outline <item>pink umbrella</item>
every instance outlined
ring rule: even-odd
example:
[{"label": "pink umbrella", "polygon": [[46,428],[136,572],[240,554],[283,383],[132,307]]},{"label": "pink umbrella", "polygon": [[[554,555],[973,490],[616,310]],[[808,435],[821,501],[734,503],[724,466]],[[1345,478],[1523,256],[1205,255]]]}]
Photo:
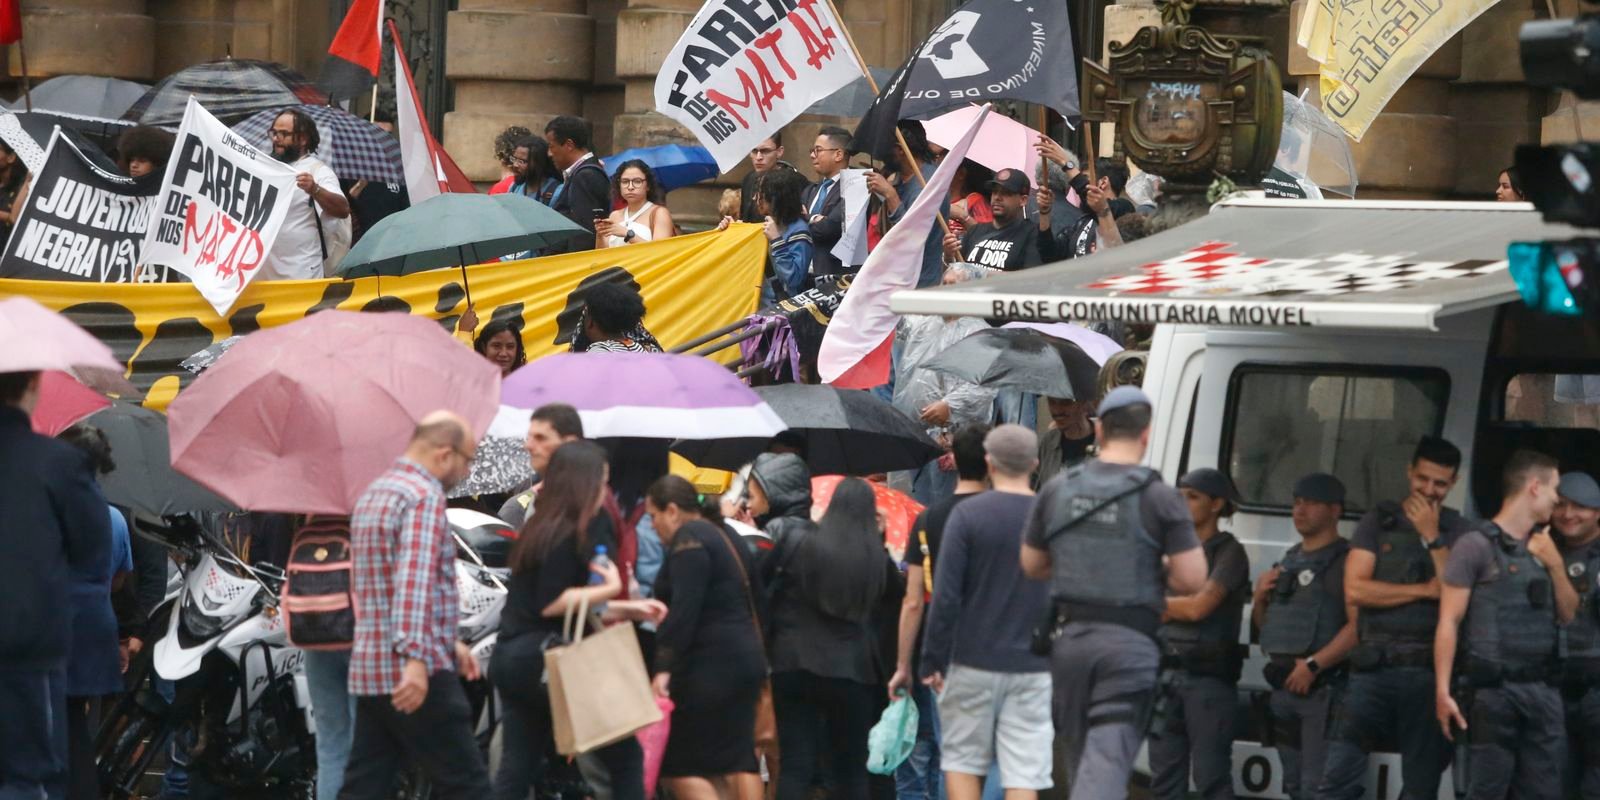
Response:
[{"label": "pink umbrella", "polygon": [[31,416],[32,427],[35,432],[46,436],[55,436],[80,421],[111,404],[110,399],[77,381],[71,374],[60,371],[47,371],[42,374],[38,399]]},{"label": "pink umbrella", "polygon": [[0,301],[0,341],[6,344],[0,351],[0,372],[69,371],[92,387],[104,391],[137,394],[136,390],[123,376],[124,368],[107,346],[64,316],[48,309],[28,297],[14,296]]},{"label": "pink umbrella", "polygon": [[[966,157],[995,171],[1008,168],[1021,170],[1035,185],[1039,156],[1033,145],[1039,136],[1038,132],[1000,113],[989,113],[972,143]],[[962,139],[982,110],[980,106],[973,105],[946,113],[923,123],[927,139],[943,147],[952,148]]]},{"label": "pink umbrella", "polygon": [[184,390],[168,408],[172,464],[178,470],[245,510],[348,515],[362,492],[402,453],[417,420],[434,410],[451,410],[465,417],[481,437],[498,408],[500,373],[492,364],[445,333],[437,322],[408,314],[325,311],[299,321],[249,334]]}]

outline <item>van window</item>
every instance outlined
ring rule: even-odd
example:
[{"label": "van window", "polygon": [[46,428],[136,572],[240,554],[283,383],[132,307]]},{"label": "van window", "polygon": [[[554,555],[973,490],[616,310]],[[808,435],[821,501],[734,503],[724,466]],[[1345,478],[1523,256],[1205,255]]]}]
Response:
[{"label": "van window", "polygon": [[1346,515],[1355,515],[1405,486],[1405,471],[1419,437],[1441,432],[1450,380],[1443,370],[1397,369],[1331,370],[1322,366],[1303,368],[1243,364],[1231,378],[1221,457],[1246,509],[1286,512],[1292,505],[1292,484],[1302,475],[1326,471],[1342,479],[1347,491]]},{"label": "van window", "polygon": [[1506,386],[1503,421],[1529,423],[1540,428],[1600,428],[1600,374],[1558,374],[1525,373],[1514,376]]}]

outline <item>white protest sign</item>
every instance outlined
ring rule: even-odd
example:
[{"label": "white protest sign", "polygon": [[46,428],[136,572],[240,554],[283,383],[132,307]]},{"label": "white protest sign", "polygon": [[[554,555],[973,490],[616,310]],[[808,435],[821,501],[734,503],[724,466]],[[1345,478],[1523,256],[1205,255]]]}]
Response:
[{"label": "white protest sign", "polygon": [[261,151],[230,130],[191,98],[157,199],[158,213],[146,235],[142,263],[166,265],[188,277],[218,313],[224,316],[266,259],[291,204],[305,199],[295,184],[296,170]]},{"label": "white protest sign", "polygon": [[815,104],[862,75],[864,69],[849,47],[842,21],[836,18],[827,0],[710,0],[695,16],[662,65],[655,86],[655,109],[691,129],[725,172],[736,166],[754,146]]}]

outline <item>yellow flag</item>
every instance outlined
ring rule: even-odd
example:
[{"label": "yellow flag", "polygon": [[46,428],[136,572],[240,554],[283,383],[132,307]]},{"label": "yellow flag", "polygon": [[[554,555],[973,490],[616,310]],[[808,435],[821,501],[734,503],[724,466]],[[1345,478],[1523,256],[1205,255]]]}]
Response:
[{"label": "yellow flag", "polygon": [[1323,111],[1357,142],[1400,87],[1437,49],[1498,0],[1310,0],[1303,14],[1296,40],[1319,65]]},{"label": "yellow flag", "polygon": [[[436,319],[451,330],[465,308],[468,288],[481,325],[497,317],[521,318],[527,360],[566,350],[557,326],[575,324],[580,310],[573,291],[597,281],[630,279],[638,284],[647,308],[644,324],[668,349],[754,313],[768,246],[760,225],[738,224],[723,232],[710,232],[624,247],[467,268],[469,286],[463,287],[460,269],[434,270],[401,277],[363,278],[358,280],[252,281],[224,318],[189,284],[117,284],[65,281],[0,279],[0,298],[22,294],[64,314],[109,345],[117,358],[127,364],[129,381],[146,394],[145,405],[160,410],[196,376],[180,365],[184,359],[230,336],[288,323],[324,309],[404,311]],[[731,360],[739,352],[734,348],[718,356]]]}]

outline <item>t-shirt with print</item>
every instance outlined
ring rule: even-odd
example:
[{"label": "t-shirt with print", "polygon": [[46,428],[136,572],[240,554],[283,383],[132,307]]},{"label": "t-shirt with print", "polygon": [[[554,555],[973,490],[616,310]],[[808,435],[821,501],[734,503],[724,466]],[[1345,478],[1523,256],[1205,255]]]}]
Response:
[{"label": "t-shirt with print", "polygon": [[[1164,555],[1171,556],[1186,552],[1200,546],[1186,502],[1176,488],[1158,481],[1150,484],[1141,493],[1139,508],[1144,527]],[[1065,471],[1042,486],[1030,514],[1024,536],[1024,543],[1039,550],[1049,550],[1050,520],[1045,519],[1058,504],[1056,498],[1065,490],[1072,471]],[[1084,463],[1081,468],[1113,480],[1143,468],[1130,465],[1110,463],[1096,459]],[[1153,609],[1158,612],[1164,611],[1164,597],[1159,606]]]},{"label": "t-shirt with print", "polygon": [[1037,245],[1038,231],[1036,220],[1021,218],[1003,227],[998,227],[996,222],[978,224],[969,229],[963,241],[964,261],[992,269],[1010,271],[1035,266],[1041,263]]},{"label": "t-shirt with print", "polygon": [[[271,249],[264,260],[258,280],[306,280],[323,278],[323,241],[319,236],[319,218],[323,227],[329,226],[331,219],[307,192],[296,188],[291,191],[286,216]],[[298,173],[309,173],[322,191],[339,194],[341,190],[337,176],[331,168],[313,155],[306,155],[289,166]]]}]

